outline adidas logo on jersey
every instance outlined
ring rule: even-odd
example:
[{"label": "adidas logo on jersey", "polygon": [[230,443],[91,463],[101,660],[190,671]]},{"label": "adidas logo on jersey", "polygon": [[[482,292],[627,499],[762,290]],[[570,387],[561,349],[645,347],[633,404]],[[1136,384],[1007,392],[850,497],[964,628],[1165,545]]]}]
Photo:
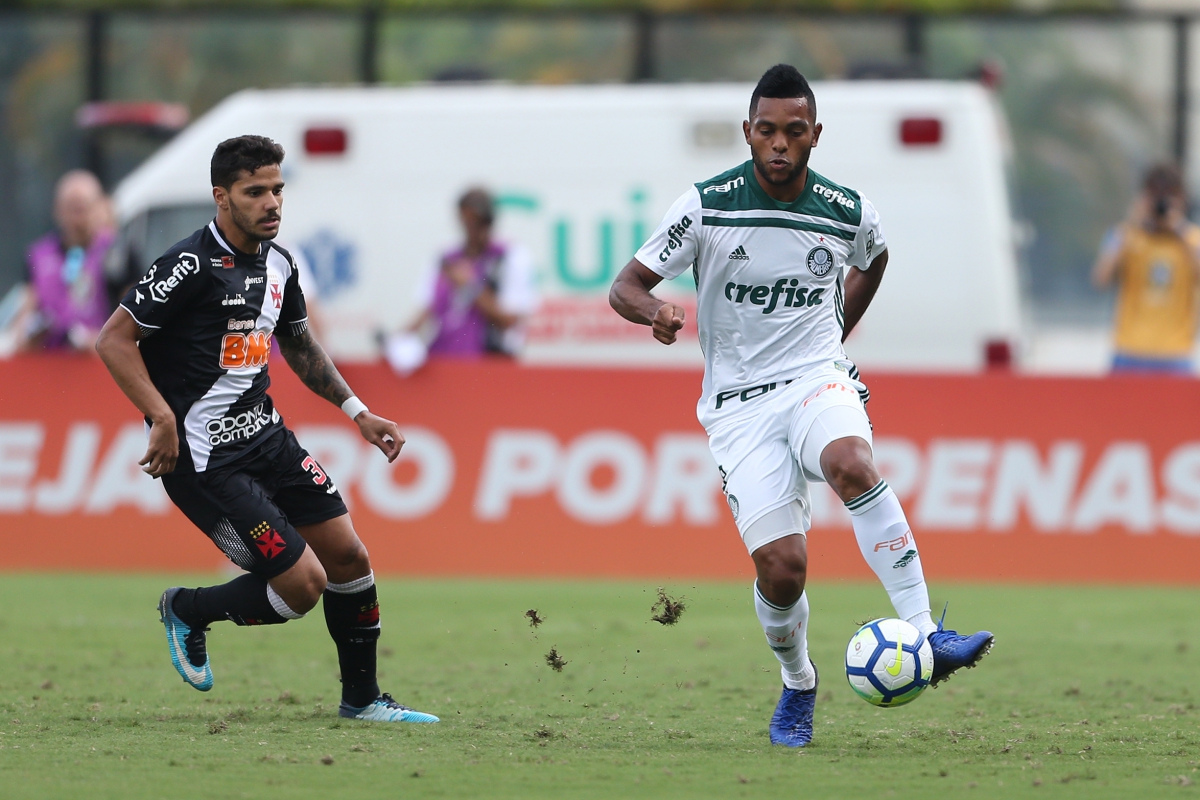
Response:
[{"label": "adidas logo on jersey", "polygon": [[732,252],[731,252],[728,258],[732,260],[749,260],[749,257],[743,246],[739,246]]}]

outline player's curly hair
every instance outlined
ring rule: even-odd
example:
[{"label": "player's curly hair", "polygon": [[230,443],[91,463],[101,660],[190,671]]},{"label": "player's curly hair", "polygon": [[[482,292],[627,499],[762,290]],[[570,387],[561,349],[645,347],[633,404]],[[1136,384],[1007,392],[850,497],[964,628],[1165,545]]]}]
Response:
[{"label": "player's curly hair", "polygon": [[283,147],[269,138],[256,135],[244,135],[223,141],[218,145],[213,154],[210,167],[211,182],[213,187],[220,186],[228,190],[244,171],[252,174],[261,167],[281,164],[285,154]]},{"label": "player's curly hair", "polygon": [[778,64],[768,69],[761,77],[752,95],[749,110],[750,119],[754,118],[760,98],[806,98],[814,120],[816,116],[816,105],[815,96],[809,82],[794,66],[786,64]]}]

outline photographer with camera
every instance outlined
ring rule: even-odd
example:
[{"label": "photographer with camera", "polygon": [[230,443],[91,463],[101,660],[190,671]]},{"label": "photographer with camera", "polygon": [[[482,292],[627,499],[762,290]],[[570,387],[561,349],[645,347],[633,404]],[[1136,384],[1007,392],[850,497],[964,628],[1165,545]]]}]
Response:
[{"label": "photographer with camera", "polygon": [[1197,324],[1197,290],[1200,285],[1200,229],[1186,218],[1187,204],[1180,172],[1175,166],[1163,164],[1150,168],[1126,221],[1108,233],[1093,271],[1093,282],[1099,289],[1117,283],[1112,372],[1117,373],[1161,373],[1192,375],[1192,355]]}]

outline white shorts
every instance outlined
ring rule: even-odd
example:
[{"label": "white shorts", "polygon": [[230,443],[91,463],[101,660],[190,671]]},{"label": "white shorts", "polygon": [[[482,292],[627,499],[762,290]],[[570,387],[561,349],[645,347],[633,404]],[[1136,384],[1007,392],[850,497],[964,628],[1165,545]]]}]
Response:
[{"label": "white shorts", "polygon": [[808,488],[809,481],[824,482],[819,459],[827,444],[839,438],[858,437],[872,444],[871,426],[858,392],[866,388],[843,371],[829,370],[794,382],[763,397],[754,412],[709,430],[710,449],[722,474],[724,492],[745,545],[750,553],[763,545],[793,533],[808,533],[811,518]]}]

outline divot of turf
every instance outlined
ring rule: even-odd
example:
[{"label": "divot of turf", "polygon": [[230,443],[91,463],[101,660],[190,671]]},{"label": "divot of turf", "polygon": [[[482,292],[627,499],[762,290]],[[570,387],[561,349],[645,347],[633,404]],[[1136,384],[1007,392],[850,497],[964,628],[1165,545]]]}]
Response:
[{"label": "divot of turf", "polygon": [[562,672],[564,667],[570,662],[563,659],[557,651],[556,647],[552,647],[545,657],[546,663],[557,672]]},{"label": "divot of turf", "polygon": [[651,619],[665,626],[671,626],[677,623],[680,617],[686,608],[683,597],[676,599],[667,595],[663,587],[659,587],[657,600],[651,608],[652,614]]},{"label": "divot of turf", "polygon": [[525,612],[524,616],[529,619],[530,625],[532,628],[536,628],[545,621],[543,616],[542,618],[536,609],[530,609]]}]

